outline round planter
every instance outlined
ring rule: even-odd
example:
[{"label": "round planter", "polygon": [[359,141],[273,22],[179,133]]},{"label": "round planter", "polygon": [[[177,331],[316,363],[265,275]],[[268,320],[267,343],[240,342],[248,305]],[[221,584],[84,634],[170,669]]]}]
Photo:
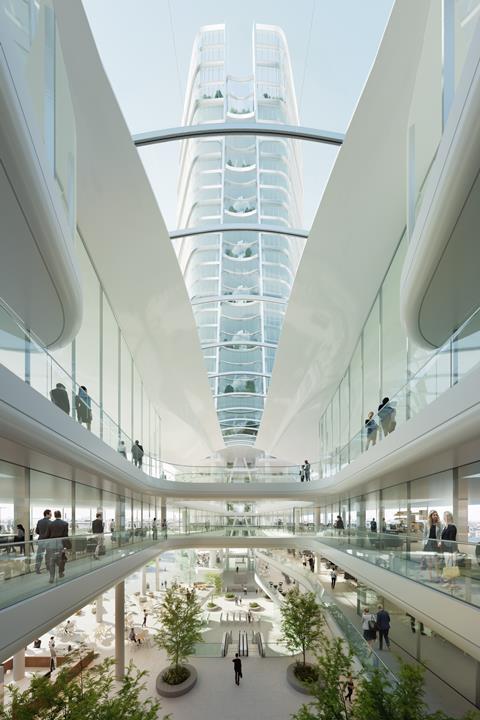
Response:
[{"label": "round planter", "polygon": [[[296,662],[287,666],[286,674],[286,678],[289,685],[298,692],[307,695],[311,695],[310,689],[300,680],[296,676],[294,671],[297,664]],[[307,667],[309,664],[307,662]]]},{"label": "round planter", "polygon": [[216,605],[214,607],[210,607],[206,606],[206,610],[209,612],[213,612],[218,611],[221,609],[220,606]]},{"label": "round planter", "polygon": [[189,692],[193,688],[197,681],[198,677],[196,669],[190,664],[183,665],[190,671],[190,676],[183,682],[177,685],[170,685],[163,680],[163,673],[169,668],[164,668],[157,677],[156,682],[156,688],[159,695],[172,698],[179,697]]}]

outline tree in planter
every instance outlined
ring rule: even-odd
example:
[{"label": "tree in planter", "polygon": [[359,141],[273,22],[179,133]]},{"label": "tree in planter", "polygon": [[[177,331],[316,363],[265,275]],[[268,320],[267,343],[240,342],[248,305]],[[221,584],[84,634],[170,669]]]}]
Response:
[{"label": "tree in planter", "polygon": [[286,593],[284,603],[281,608],[282,622],[282,638],[291,652],[301,650],[303,662],[297,666],[295,673],[300,680],[316,679],[317,673],[312,673],[310,668],[306,663],[306,650],[316,651],[325,638],[323,631],[324,618],[321,609],[316,600],[314,593],[310,592],[301,593],[297,587]]},{"label": "tree in planter", "polygon": [[175,583],[166,591],[163,603],[156,614],[161,626],[154,638],[158,647],[166,650],[171,666],[163,674],[163,681],[173,685],[179,684],[187,679],[189,675],[188,669],[182,665],[195,650],[195,644],[202,641],[201,629],[202,625],[202,611],[194,591],[185,590]]},{"label": "tree in planter", "polygon": [[[138,670],[131,664],[127,669],[118,689],[114,675],[114,660],[109,659],[73,678],[71,666],[63,665],[54,682],[46,675],[33,677],[27,690],[21,692],[18,688],[12,687],[12,703],[7,707],[0,707],[0,720],[122,720],[127,717],[131,720],[157,720],[160,704],[150,699],[140,700],[140,694],[145,690],[145,685],[142,681],[146,673]],[[163,718],[168,720],[169,715]]]},{"label": "tree in planter", "polygon": [[331,640],[324,638],[322,645],[322,654],[317,656],[317,672],[320,682],[312,683],[311,690],[314,697],[313,702],[303,705],[293,717],[293,720],[353,720],[351,708],[345,699],[345,682],[352,670],[353,656],[350,649],[345,654],[345,643],[340,639]]},{"label": "tree in planter", "polygon": [[211,583],[214,587],[214,596],[220,595],[222,590],[222,578],[220,574],[212,572],[210,573],[206,573],[205,578],[210,585]]}]

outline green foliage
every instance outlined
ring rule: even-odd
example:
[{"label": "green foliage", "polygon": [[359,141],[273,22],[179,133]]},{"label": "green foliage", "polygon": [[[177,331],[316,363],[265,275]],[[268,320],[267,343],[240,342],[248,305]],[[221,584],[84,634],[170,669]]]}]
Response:
[{"label": "green foliage", "polygon": [[0,720],[124,720],[157,720],[160,704],[152,700],[141,700],[140,695],[146,686],[142,681],[146,673],[138,671],[132,664],[127,668],[125,676],[118,687],[114,677],[114,662],[108,659],[100,664],[72,679],[69,665],[62,666],[54,682],[47,676],[34,676],[27,690],[21,691],[17,688],[12,688],[13,701],[9,707],[0,707]]},{"label": "green foliage", "polygon": [[166,592],[163,603],[157,613],[160,628],[154,638],[157,646],[165,650],[171,663],[175,670],[194,652],[195,644],[202,641],[201,629],[202,625],[202,612],[194,591],[186,591],[175,582]]},{"label": "green foliage", "polygon": [[214,595],[216,596],[220,595],[222,588],[222,578],[220,573],[214,572],[210,572],[205,574],[205,578],[208,583],[214,585]]},{"label": "green foliage", "polygon": [[316,651],[324,639],[323,627],[324,621],[321,609],[316,600],[314,593],[310,592],[301,593],[297,587],[288,592],[285,597],[285,601],[281,609],[282,621],[282,638],[291,652],[301,650],[303,658],[303,665],[306,665],[306,650]]},{"label": "green foliage", "polygon": [[298,712],[293,716],[294,720],[348,720],[353,717],[344,699],[345,689],[345,681],[351,672],[353,656],[350,650],[346,654],[343,641],[339,638],[332,640],[325,638],[322,644],[322,654],[317,655],[317,666],[319,681],[310,685],[311,690],[314,698],[313,702],[302,706]]}]

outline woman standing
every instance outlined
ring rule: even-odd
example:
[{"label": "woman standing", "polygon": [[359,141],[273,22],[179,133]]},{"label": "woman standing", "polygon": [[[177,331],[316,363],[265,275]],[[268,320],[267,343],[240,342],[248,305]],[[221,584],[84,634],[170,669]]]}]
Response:
[{"label": "woman standing", "polygon": [[[445,567],[452,567],[456,566],[456,555],[458,548],[456,540],[457,534],[457,528],[454,523],[452,512],[446,511],[443,516],[444,521],[444,525],[441,536],[442,544],[442,548],[444,552]],[[455,575],[450,570],[452,578]],[[449,574],[447,571],[445,575]]]},{"label": "woman standing", "polygon": [[[437,510],[433,510],[428,514],[428,519],[424,526],[424,552],[428,554],[426,558],[427,567],[429,572],[429,579],[435,582],[439,580],[438,575],[438,556],[442,546],[441,539],[443,528]],[[435,568],[435,579],[432,575]]]},{"label": "woman standing", "polygon": [[366,640],[370,648],[373,648],[373,643],[376,638],[376,616],[370,612],[368,607],[363,609],[362,620],[362,630],[364,639]]},{"label": "woman standing", "polygon": [[368,450],[370,444],[375,445],[377,438],[378,425],[374,419],[374,412],[370,410],[365,421],[365,425],[367,438],[366,447],[365,449]]}]

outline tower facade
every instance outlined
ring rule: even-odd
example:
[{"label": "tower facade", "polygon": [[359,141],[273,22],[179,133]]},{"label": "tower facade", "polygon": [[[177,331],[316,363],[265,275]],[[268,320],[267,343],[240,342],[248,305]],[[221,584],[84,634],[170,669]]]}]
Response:
[{"label": "tower facade", "polygon": [[[259,428],[287,303],[303,246],[302,240],[282,234],[282,229],[302,226],[302,185],[300,151],[296,140],[237,135],[183,141],[178,193],[178,227],[216,226],[219,232],[180,238],[174,242],[192,305],[225,445],[253,445]],[[225,25],[203,27],[194,41],[182,125],[243,121],[298,125],[298,113],[288,49],[284,34],[279,27],[255,24],[252,34],[252,66],[248,75],[237,77],[227,73]],[[252,231],[247,228],[250,224],[278,226],[278,233]],[[238,230],[221,232],[221,225],[238,225]]]}]

